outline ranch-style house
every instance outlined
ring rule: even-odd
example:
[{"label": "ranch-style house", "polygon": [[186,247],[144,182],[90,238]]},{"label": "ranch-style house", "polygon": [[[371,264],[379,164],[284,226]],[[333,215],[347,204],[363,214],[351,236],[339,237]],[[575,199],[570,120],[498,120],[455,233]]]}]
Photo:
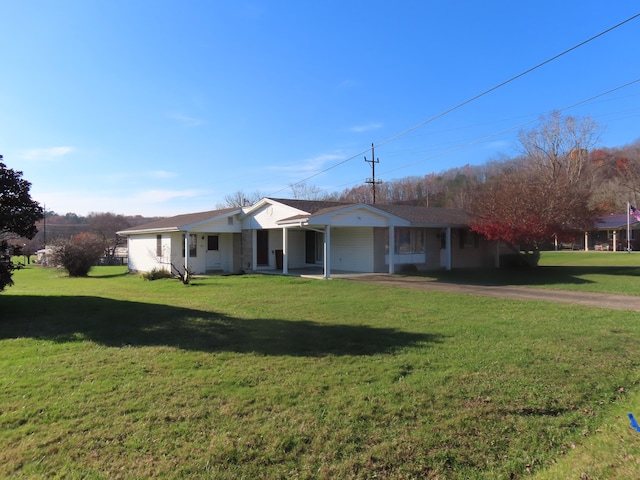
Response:
[{"label": "ranch-style house", "polygon": [[468,228],[469,218],[465,211],[458,209],[389,205],[358,204],[326,201],[263,198],[252,206],[216,210],[175,216],[117,232],[127,237],[129,270],[133,272],[148,272],[154,269],[188,269],[196,274],[266,272],[286,274],[313,273],[329,279],[333,273],[394,273],[407,269],[423,271],[429,270],[494,266],[501,251],[501,246],[476,235]]}]

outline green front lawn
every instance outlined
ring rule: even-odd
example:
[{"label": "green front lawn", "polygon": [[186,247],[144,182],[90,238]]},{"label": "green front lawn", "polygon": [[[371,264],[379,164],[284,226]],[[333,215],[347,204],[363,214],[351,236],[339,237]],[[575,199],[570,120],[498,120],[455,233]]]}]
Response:
[{"label": "green front lawn", "polygon": [[323,281],[273,276],[200,277],[187,287],[174,280],[144,281],[118,267],[97,267],[89,279],[72,279],[55,270],[30,267],[15,272],[15,284],[0,296],[0,477],[29,478],[310,478],[524,478],[567,461],[607,434],[612,452],[604,468],[611,478],[637,471],[640,435],[630,430],[623,412],[637,407],[640,396],[640,314],[538,302],[525,302],[380,287],[341,280]]},{"label": "green front lawn", "polygon": [[440,271],[421,274],[427,280],[456,282],[489,285],[516,285],[542,288],[635,295],[640,295],[640,252],[602,252],[560,251],[558,252],[541,252],[539,266],[534,268],[512,269],[487,269]]}]

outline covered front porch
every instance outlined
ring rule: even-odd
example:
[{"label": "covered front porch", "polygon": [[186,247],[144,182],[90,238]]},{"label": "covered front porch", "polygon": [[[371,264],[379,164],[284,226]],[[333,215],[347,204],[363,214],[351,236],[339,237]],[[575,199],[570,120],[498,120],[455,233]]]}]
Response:
[{"label": "covered front porch", "polygon": [[319,277],[327,279],[335,276],[378,273],[393,274],[407,264],[429,265],[433,268],[442,268],[448,270],[452,269],[452,229],[448,227],[436,229],[401,227],[399,231],[395,226],[381,227],[304,226],[298,225],[287,225],[277,229],[252,230],[251,235],[251,259],[252,271],[259,273]]}]

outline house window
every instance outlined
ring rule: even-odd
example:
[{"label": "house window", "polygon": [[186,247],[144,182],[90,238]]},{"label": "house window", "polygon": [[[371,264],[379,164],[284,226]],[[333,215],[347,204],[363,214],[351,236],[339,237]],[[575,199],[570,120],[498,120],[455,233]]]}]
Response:
[{"label": "house window", "polygon": [[156,255],[157,257],[161,257],[162,255],[162,235],[156,235]]},{"label": "house window", "polygon": [[208,238],[208,250],[211,251],[218,251],[219,249],[219,236],[217,235],[209,235]]},{"label": "house window", "polygon": [[[190,234],[189,241],[189,257],[196,257],[197,255],[197,235],[195,234]],[[182,255],[184,258],[185,254],[185,242],[186,238],[184,234],[182,237]]]},{"label": "house window", "polygon": [[416,229],[399,227],[395,229],[395,254],[404,254],[425,253],[425,229]]},{"label": "house window", "polygon": [[470,230],[466,229],[459,229],[460,239],[460,243],[459,245],[460,249],[478,247],[478,238],[476,233]]},{"label": "house window", "polygon": [[232,225],[234,224],[234,220],[233,217],[228,217],[227,222],[228,220],[228,225]]}]

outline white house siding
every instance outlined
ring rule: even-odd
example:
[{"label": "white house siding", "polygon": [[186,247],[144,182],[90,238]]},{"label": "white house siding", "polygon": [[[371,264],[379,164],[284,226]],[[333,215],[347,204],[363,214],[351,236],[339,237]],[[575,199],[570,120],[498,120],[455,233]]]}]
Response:
[{"label": "white house siding", "polygon": [[[230,233],[219,234],[219,245],[220,265],[222,272],[234,272],[234,254],[233,256],[234,248],[234,235]],[[207,253],[207,246],[205,243],[205,253]]]},{"label": "white house siding", "polygon": [[355,210],[355,211],[332,215],[332,226],[357,226],[359,225],[380,227],[389,225],[388,224],[387,218],[381,215],[362,209]]},{"label": "white house siding", "polygon": [[128,267],[131,272],[148,272],[155,268],[169,270],[169,266],[165,263],[169,261],[169,253],[171,249],[170,243],[170,239],[168,235],[162,235],[161,246],[165,256],[161,257],[156,257],[157,247],[157,239],[156,234],[148,234],[144,235],[136,235],[128,237]]},{"label": "white house siding", "polygon": [[190,229],[190,233],[207,233],[211,234],[220,233],[241,233],[242,224],[237,215],[231,216],[216,219],[208,222],[197,224]]},{"label": "white house siding", "polygon": [[302,213],[300,210],[284,205],[277,203],[273,204],[267,204],[260,208],[244,219],[242,226],[243,229],[262,229],[281,228],[276,222],[282,219],[298,215]]},{"label": "white house siding", "polygon": [[345,212],[329,213],[315,217],[314,220],[319,225],[329,224],[334,227],[338,227],[342,226],[349,227],[384,227],[389,225],[388,219],[383,215],[371,211],[365,208],[351,209]]},{"label": "white house siding", "polygon": [[[235,245],[235,237],[239,238],[239,234],[229,233],[213,233],[209,232],[199,234],[201,237],[204,236],[204,241],[198,240],[198,256],[200,256],[202,249],[202,255],[204,255],[204,266],[205,272],[213,272],[217,271],[228,272],[226,273],[239,271],[240,260],[236,258],[236,248],[240,247]],[[208,236],[218,236],[219,240],[218,245],[218,250],[208,251]]]},{"label": "white house siding", "polygon": [[[171,264],[178,268],[182,268],[184,265],[184,258],[182,255],[182,250],[184,243],[182,236],[184,234],[182,232],[178,233],[171,233]],[[196,261],[196,258],[189,258],[189,268],[194,269]]]},{"label": "white house siding", "polygon": [[374,245],[373,228],[368,227],[358,228],[348,228],[332,227],[330,236],[331,248],[331,269],[337,271],[362,272],[374,272]]},{"label": "white house siding", "polygon": [[243,230],[241,234],[241,249],[240,256],[241,258],[240,271],[250,271],[253,269],[252,260],[252,255],[253,245],[254,239],[252,230]]},{"label": "white house siding", "polygon": [[[197,233],[192,231],[191,234],[196,234],[197,238],[196,257],[188,257],[187,262],[188,267],[197,274],[206,274],[208,270],[221,270],[224,272],[234,272],[239,271],[239,245],[235,245],[234,242],[239,242],[240,238],[231,233],[203,232]],[[185,263],[185,259],[182,254],[184,242],[183,237],[184,233],[173,233],[171,236],[171,261],[176,268],[182,268]],[[219,235],[219,264],[215,265],[211,264],[210,257],[208,263],[208,235]],[[234,256],[238,264],[238,268],[234,264]]]},{"label": "white house siding", "polygon": [[[185,259],[182,253],[184,245],[183,232],[171,233],[171,263],[175,268],[182,269],[185,264]],[[205,273],[205,265],[204,248],[206,248],[206,243],[203,245],[206,240],[202,240],[200,235],[198,235],[196,257],[189,257],[187,264],[188,268],[197,274]],[[168,269],[172,269],[170,265]]]},{"label": "white house siding", "polygon": [[305,230],[289,229],[288,234],[288,268],[301,268],[306,266],[305,235]]}]

